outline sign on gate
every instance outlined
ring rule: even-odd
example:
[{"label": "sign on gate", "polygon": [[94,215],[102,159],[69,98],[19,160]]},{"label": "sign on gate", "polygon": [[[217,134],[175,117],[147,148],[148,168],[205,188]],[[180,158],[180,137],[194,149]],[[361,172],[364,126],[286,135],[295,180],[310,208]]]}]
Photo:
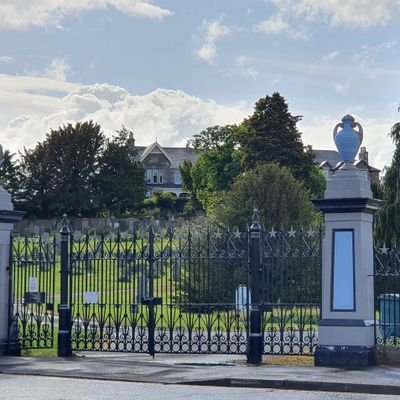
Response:
[{"label": "sign on gate", "polygon": [[251,304],[251,292],[249,288],[245,285],[239,285],[236,290],[235,295],[236,312],[240,312],[244,311],[248,308],[246,307]]}]

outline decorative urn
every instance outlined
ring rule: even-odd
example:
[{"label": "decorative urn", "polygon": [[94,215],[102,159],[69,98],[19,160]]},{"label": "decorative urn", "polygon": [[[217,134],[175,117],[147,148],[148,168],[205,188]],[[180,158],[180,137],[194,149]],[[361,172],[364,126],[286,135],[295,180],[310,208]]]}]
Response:
[{"label": "decorative urn", "polygon": [[[361,125],[350,115],[346,115],[342,118],[342,122],[336,125],[333,131],[333,137],[341,159],[343,161],[346,163],[351,163],[354,161],[358,151],[363,139],[363,130]],[[353,128],[358,128],[358,131]],[[339,128],[343,128],[339,131],[338,130]]]}]

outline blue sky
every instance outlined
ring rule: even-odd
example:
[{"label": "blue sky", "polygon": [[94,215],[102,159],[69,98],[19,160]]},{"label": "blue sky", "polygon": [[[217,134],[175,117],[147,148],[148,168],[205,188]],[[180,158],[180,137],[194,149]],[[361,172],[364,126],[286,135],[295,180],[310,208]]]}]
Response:
[{"label": "blue sky", "polygon": [[64,123],[85,119],[93,119],[101,124],[106,134],[110,135],[123,125],[134,131],[138,144],[147,145],[157,139],[163,145],[183,145],[193,134],[210,125],[236,123],[251,113],[255,100],[277,90],[287,99],[291,112],[304,116],[300,126],[304,143],[319,148],[333,148],[331,129],[345,113],[352,113],[364,126],[365,141],[372,163],[380,169],[390,162],[393,147],[387,136],[390,126],[399,119],[400,91],[399,2],[395,0],[206,0],[199,1],[153,0],[3,0],[0,4],[0,119],[1,143],[13,151],[32,146],[45,138],[45,133]]}]

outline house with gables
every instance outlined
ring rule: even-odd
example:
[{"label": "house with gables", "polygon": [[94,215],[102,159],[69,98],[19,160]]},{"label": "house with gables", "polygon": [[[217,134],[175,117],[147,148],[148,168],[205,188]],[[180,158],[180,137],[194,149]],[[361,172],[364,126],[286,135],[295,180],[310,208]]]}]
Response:
[{"label": "house with gables", "polygon": [[[186,197],[189,195],[183,187],[179,166],[186,160],[191,161],[193,165],[197,160],[198,156],[191,147],[163,147],[157,140],[153,143],[146,147],[142,146],[135,146],[135,140],[132,132],[128,139],[128,145],[130,153],[135,160],[141,162],[145,169],[145,177],[147,185],[147,196],[151,197],[154,191],[160,191],[172,193],[178,197]],[[320,167],[326,179],[329,179],[342,164],[338,152],[334,150],[320,150],[312,149],[315,157],[315,161]],[[366,178],[373,182],[378,182],[380,170],[369,165],[368,157],[368,153],[365,147],[361,147],[358,159],[353,164],[362,171]]]},{"label": "house with gables", "polygon": [[139,146],[135,146],[135,140],[131,132],[128,141],[128,145],[130,152],[135,160],[141,162],[145,169],[145,177],[147,185],[147,196],[151,198],[153,191],[159,191],[168,192],[179,197],[187,197],[188,194],[183,187],[179,166],[186,160],[190,161],[194,164],[198,157],[191,147],[163,147],[156,141],[147,147]]}]

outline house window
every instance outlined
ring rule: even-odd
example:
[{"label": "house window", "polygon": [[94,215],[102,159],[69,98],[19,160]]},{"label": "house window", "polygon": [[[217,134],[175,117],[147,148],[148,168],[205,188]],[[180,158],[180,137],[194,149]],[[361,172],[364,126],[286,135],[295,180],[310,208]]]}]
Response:
[{"label": "house window", "polygon": [[162,184],[163,182],[163,170],[161,169],[147,169],[146,174],[146,180],[148,184]]},{"label": "house window", "polygon": [[176,185],[180,185],[182,184],[181,175],[179,171],[175,171],[174,174],[174,182]]}]

